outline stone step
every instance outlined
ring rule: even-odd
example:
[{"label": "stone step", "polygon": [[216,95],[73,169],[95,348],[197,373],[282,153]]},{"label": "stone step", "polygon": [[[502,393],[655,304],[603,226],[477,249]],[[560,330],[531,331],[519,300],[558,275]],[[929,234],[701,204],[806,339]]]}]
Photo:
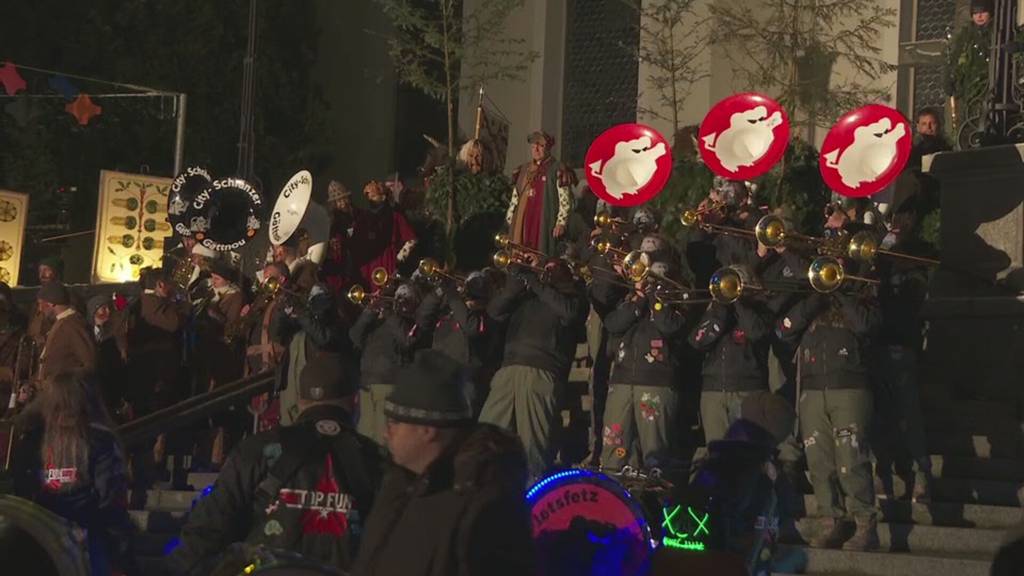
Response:
[{"label": "stone step", "polygon": [[885,552],[851,552],[836,550],[785,547],[780,552],[792,554],[797,557],[797,562],[802,561],[799,569],[789,570],[794,573],[837,576],[847,574],[855,574],[859,576],[989,576],[991,556],[980,556],[961,558],[930,554],[929,555]]},{"label": "stone step", "polygon": [[[881,520],[888,523],[928,525],[966,528],[1007,529],[1018,525],[1024,518],[1019,507],[998,506],[937,502],[925,504],[899,500],[882,499],[877,502],[882,515]],[[819,516],[817,501],[813,495],[804,495],[805,509],[808,516]]]},{"label": "stone step", "polygon": [[188,484],[192,486],[196,490],[201,490],[212,485],[216,482],[219,473],[208,473],[204,472],[200,473],[192,472],[188,474],[187,479]]},{"label": "stone step", "polygon": [[953,478],[971,478],[987,480],[1018,482],[1024,482],[1024,461],[998,458],[974,458],[970,457],[933,455],[931,459],[934,477]]},{"label": "stone step", "polygon": [[957,435],[950,432],[942,431],[928,437],[930,452],[934,454],[973,458],[985,458],[1019,460],[1024,460],[1024,453],[1015,439],[1009,439],[993,436],[973,434],[969,435]]},{"label": "stone step", "polygon": [[[882,551],[894,552],[939,552],[946,554],[994,555],[1001,543],[1005,532],[1001,530],[972,528],[963,528],[893,523],[880,523],[878,529]],[[807,540],[816,535],[821,526],[817,519],[803,519],[796,524],[803,538]]]},{"label": "stone step", "polygon": [[[1021,503],[1018,498],[1018,491],[1022,485],[1018,482],[976,479],[970,478],[935,478],[932,483],[932,500],[938,502],[965,503],[984,504],[997,506],[1020,507]],[[894,490],[897,495],[903,494],[907,491],[901,478],[894,477]]]}]

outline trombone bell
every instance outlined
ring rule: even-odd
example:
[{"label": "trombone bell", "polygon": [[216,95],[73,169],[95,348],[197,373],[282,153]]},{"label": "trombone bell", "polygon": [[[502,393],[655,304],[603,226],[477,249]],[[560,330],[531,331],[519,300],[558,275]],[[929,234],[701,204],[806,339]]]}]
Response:
[{"label": "trombone bell", "polygon": [[385,286],[390,278],[390,276],[386,269],[382,267],[378,267],[373,270],[371,276],[371,280],[374,285],[378,287],[382,287]]},{"label": "trombone bell", "polygon": [[696,211],[692,210],[685,210],[680,216],[679,220],[683,226],[688,227],[692,227],[699,221],[699,217]]},{"label": "trombone bell", "polygon": [[431,258],[423,258],[418,265],[418,269],[421,274],[426,277],[431,277],[439,268],[438,262]]},{"label": "trombone bell", "polygon": [[747,283],[738,269],[731,267],[726,267],[715,272],[709,282],[709,291],[713,299],[718,302],[725,304],[730,304],[736,302],[742,295]]},{"label": "trombone bell", "polygon": [[361,286],[357,284],[352,286],[349,290],[347,294],[347,299],[352,303],[356,305],[362,305],[366,299],[366,292]]},{"label": "trombone bell", "polygon": [[840,287],[845,279],[845,271],[841,263],[833,257],[825,256],[815,259],[808,268],[808,279],[812,287],[817,291],[823,293],[829,293],[834,291]]},{"label": "trombone bell", "polygon": [[773,214],[769,214],[762,217],[758,222],[755,228],[755,236],[760,243],[765,246],[771,248],[777,247],[785,241],[787,234],[785,223],[779,216]]},{"label": "trombone bell", "polygon": [[875,258],[878,248],[878,242],[870,232],[866,231],[862,231],[853,235],[849,242],[847,250],[849,256],[853,259],[866,262],[870,262]]}]

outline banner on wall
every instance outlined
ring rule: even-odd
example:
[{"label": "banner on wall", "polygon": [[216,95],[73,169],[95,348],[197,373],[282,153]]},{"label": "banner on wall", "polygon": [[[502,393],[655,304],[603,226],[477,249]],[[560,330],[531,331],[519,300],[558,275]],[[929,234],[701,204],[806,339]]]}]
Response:
[{"label": "banner on wall", "polygon": [[93,282],[125,282],[137,280],[141,269],[150,266],[157,267],[161,265],[165,238],[172,235],[171,226],[167,220],[167,202],[172,179],[147,175],[107,171],[101,171],[100,175],[95,244],[92,270]]},{"label": "banner on wall", "polygon": [[5,190],[0,190],[0,282],[13,286],[18,285],[19,278],[20,264],[29,205],[29,198],[28,194]]}]

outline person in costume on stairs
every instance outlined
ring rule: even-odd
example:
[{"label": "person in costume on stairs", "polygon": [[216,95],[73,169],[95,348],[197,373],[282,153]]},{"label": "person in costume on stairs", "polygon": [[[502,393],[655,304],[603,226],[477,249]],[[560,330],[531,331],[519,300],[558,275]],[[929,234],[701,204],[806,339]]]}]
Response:
[{"label": "person in costume on stairs", "polygon": [[[35,342],[39,351],[45,345],[47,333],[52,325],[53,320],[40,312],[36,306],[30,310],[28,322],[28,334]],[[41,260],[37,270],[40,287],[53,283],[60,283],[63,269],[63,263],[58,257],[48,257]]]},{"label": "person in costume on stairs", "polygon": [[369,206],[366,210],[355,209],[354,221],[349,246],[349,254],[357,277],[355,281],[365,287],[371,286],[372,273],[377,268],[384,268],[390,276],[394,276],[399,263],[404,262],[411,254],[417,243],[416,234],[403,213],[392,204],[387,189],[381,182],[375,180],[365,184],[364,193]]},{"label": "person in costume on stairs", "polygon": [[181,532],[180,546],[172,553],[167,566],[171,574],[204,576],[211,573],[241,574],[251,560],[253,547],[260,546],[294,552],[337,569],[350,569],[382,475],[383,455],[375,444],[355,431],[352,420],[357,386],[342,357],[328,354],[313,358],[302,370],[299,394],[300,415],[293,424],[246,438],[229,458],[209,495],[199,502]]},{"label": "person in costume on stairs", "polygon": [[50,282],[42,286],[37,295],[38,307],[40,313],[52,322],[40,355],[39,379],[43,381],[58,374],[67,373],[79,377],[86,377],[94,374],[96,367],[96,343],[82,315],[72,307],[69,291],[66,286],[58,282]]},{"label": "person in costume on stairs", "polygon": [[386,443],[394,464],[387,472],[371,512],[353,574],[359,576],[527,576],[536,574],[529,512],[523,494],[526,487],[527,470],[522,445],[513,434],[491,425],[473,423],[471,407],[462,391],[463,366],[441,353],[426,349],[418,355],[414,364],[399,371],[396,388],[386,401],[387,432]]},{"label": "person in costume on stairs", "polygon": [[554,138],[543,131],[535,131],[528,138],[531,151],[531,160],[517,168],[513,173],[514,186],[511,192],[510,203],[505,216],[512,241],[551,256],[557,256],[556,244],[565,234],[568,221],[573,205],[572,189],[576,182],[575,174],[566,166],[557,162],[550,154],[554,144]]}]

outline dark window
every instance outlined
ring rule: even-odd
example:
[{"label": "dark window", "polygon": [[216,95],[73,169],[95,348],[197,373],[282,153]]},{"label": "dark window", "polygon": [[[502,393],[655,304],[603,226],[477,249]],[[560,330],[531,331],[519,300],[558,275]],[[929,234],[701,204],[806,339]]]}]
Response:
[{"label": "dark window", "polygon": [[[956,22],[956,0],[917,0],[916,40],[920,41],[945,38],[948,29],[955,33],[961,25],[967,24],[966,20],[962,22]],[[940,64],[930,66],[914,66],[914,96],[913,109],[918,110],[926,106],[944,107],[946,103],[945,70]]]}]

